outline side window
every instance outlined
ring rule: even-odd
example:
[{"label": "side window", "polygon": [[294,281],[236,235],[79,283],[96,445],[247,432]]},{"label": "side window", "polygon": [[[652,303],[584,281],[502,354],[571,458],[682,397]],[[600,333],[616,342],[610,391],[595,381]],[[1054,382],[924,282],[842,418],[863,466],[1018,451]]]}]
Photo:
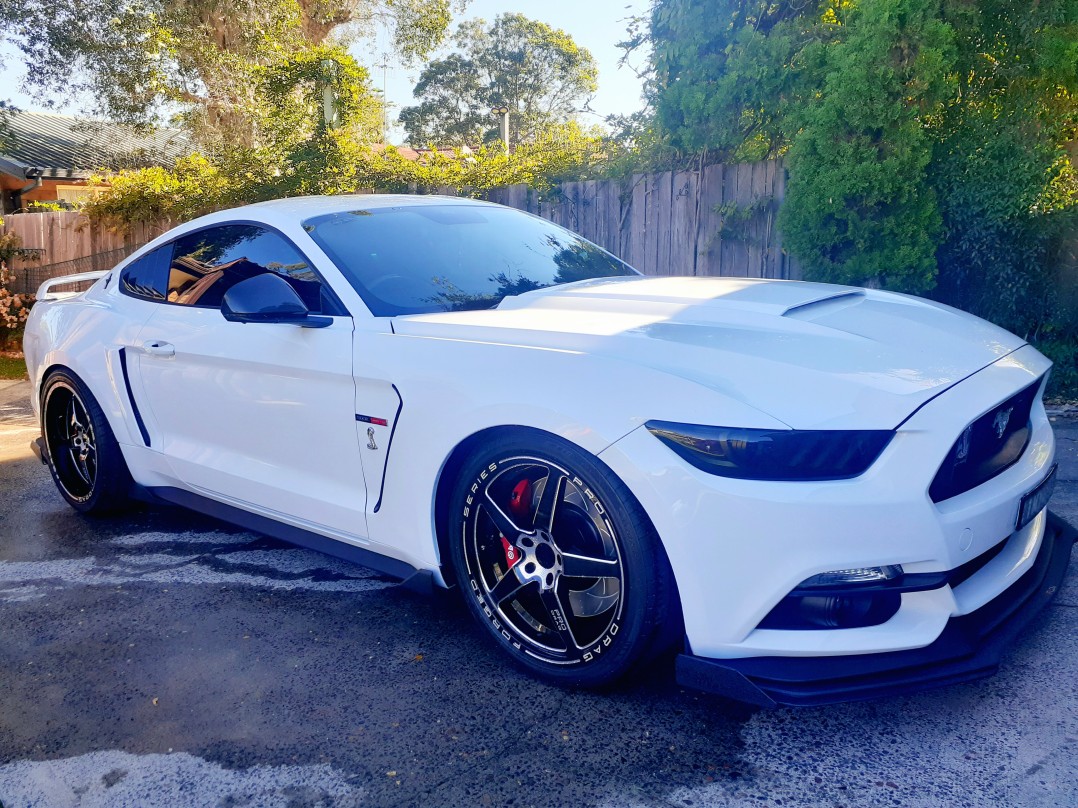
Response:
[{"label": "side window", "polygon": [[120,274],[120,289],[124,294],[149,301],[162,302],[166,301],[166,287],[168,268],[168,260],[171,253],[171,246],[166,246],[157,249],[143,256],[126,266]]},{"label": "side window", "polygon": [[279,274],[291,284],[312,313],[339,314],[339,308],[317,274],[298,251],[284,238],[276,233],[253,225],[225,225],[204,230],[182,237],[175,242],[168,277],[166,300],[175,304],[212,308],[218,308],[226,291],[240,281],[269,272]]}]

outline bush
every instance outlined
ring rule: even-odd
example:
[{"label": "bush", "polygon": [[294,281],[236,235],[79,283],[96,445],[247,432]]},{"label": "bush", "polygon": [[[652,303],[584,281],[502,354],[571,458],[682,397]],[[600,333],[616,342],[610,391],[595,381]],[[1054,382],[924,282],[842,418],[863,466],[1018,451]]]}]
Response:
[{"label": "bush", "polygon": [[379,149],[361,143],[346,129],[323,131],[282,154],[272,150],[239,150],[211,159],[198,154],[179,159],[173,169],[145,168],[96,177],[96,183],[110,186],[84,206],[84,213],[121,229],[136,221],[183,221],[213,210],[270,199],[311,194],[336,194],[375,190],[383,192],[426,192],[449,191],[463,195],[479,195],[490,188],[522,183],[544,192],[561,180],[600,177],[609,158],[609,147],[599,135],[572,123],[550,128],[532,142],[521,144],[508,156],[500,145],[487,145],[472,153],[457,150],[447,154],[434,149],[418,160],[408,160],[394,147]]},{"label": "bush", "polygon": [[1078,339],[1061,339],[1040,340],[1034,346],[1054,363],[1046,392],[1046,398],[1078,403]]},{"label": "bush", "polygon": [[[16,257],[31,260],[37,259],[37,252],[22,248],[18,237],[12,233],[0,234],[0,348],[11,342],[16,332],[21,332],[21,328],[27,318],[34,299],[33,295],[12,293],[8,287],[14,279],[14,274],[8,267],[8,261]],[[0,218],[0,226],[4,222]]]}]

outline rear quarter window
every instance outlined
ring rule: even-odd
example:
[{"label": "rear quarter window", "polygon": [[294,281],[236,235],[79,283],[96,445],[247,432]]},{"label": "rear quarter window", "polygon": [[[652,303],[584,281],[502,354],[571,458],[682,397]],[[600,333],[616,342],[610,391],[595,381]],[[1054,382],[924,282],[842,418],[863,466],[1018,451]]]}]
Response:
[{"label": "rear quarter window", "polygon": [[121,292],[129,296],[153,302],[164,302],[166,298],[167,278],[172,249],[171,244],[154,250],[129,263],[121,272],[119,286]]}]

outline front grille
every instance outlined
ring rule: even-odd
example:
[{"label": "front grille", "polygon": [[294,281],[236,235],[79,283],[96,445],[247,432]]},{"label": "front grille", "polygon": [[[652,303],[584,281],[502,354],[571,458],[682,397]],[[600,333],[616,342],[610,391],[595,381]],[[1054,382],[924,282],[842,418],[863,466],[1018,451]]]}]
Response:
[{"label": "front grille", "polygon": [[1031,432],[1030,413],[1041,383],[1040,379],[983,415],[966,427],[945,458],[929,490],[932,501],[937,503],[966,492],[999,474],[1018,460],[1028,443]]}]

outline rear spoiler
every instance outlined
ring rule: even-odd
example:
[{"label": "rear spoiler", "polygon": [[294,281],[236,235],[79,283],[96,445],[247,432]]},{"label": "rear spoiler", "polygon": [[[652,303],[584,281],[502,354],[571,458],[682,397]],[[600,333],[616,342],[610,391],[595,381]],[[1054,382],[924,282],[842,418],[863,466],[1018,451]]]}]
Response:
[{"label": "rear spoiler", "polygon": [[36,300],[57,300],[73,296],[80,292],[50,292],[53,287],[69,284],[93,282],[109,274],[112,270],[101,270],[56,277],[45,281],[38,289],[36,295]]}]

